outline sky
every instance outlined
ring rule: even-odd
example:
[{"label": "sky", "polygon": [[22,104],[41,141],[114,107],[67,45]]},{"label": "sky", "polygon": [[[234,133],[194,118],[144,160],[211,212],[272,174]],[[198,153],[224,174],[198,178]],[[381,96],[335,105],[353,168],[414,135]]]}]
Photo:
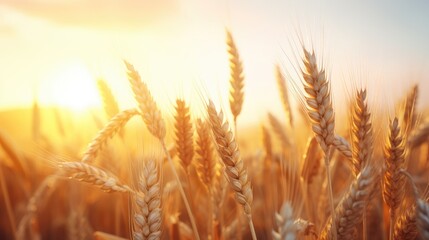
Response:
[{"label": "sky", "polygon": [[[245,77],[245,99],[241,118],[243,122],[258,122],[264,119],[268,111],[282,117],[280,99],[276,88],[274,65],[279,63],[294,80],[290,84],[292,96],[298,95],[294,89],[299,89],[299,68],[302,42],[309,48],[314,48],[331,81],[334,104],[339,107],[345,103],[357,87],[367,87],[372,102],[378,107],[391,106],[408,91],[412,84],[419,83],[422,93],[429,88],[429,1],[350,1],[330,0],[326,1],[248,0],[157,0],[122,1],[112,0],[1,0],[0,6],[0,109],[31,106],[35,97],[43,107],[56,104],[72,107],[101,106],[94,79],[102,76],[111,87],[123,110],[135,106],[122,61],[125,59],[133,64],[147,83],[159,105],[170,114],[176,97],[183,97],[191,102],[198,113],[202,111],[198,103],[207,96],[221,103],[223,108],[228,108],[228,56],[226,52],[225,33],[226,28],[232,32],[243,62]],[[420,107],[428,107],[429,96],[420,94]]]}]

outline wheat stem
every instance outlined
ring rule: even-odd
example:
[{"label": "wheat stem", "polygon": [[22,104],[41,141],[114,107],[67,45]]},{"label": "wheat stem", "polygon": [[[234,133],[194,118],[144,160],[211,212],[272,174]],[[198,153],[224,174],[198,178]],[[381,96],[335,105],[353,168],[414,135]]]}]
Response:
[{"label": "wheat stem", "polygon": [[170,166],[174,176],[178,184],[176,185],[179,187],[179,191],[185,205],[185,207],[189,216],[195,239],[198,240],[200,239],[196,225],[194,216],[190,207],[189,202],[187,198],[182,185],[180,181],[180,179],[176,170],[173,162],[168,151],[164,140],[162,138],[161,143],[163,150],[167,157]]},{"label": "wheat stem", "polygon": [[253,222],[251,215],[247,215],[249,225],[252,237],[252,240],[257,240],[257,238]]},{"label": "wheat stem", "polygon": [[329,147],[327,153],[325,153],[325,167],[327,176],[328,186],[328,191],[329,201],[331,213],[333,234],[335,240],[337,239],[336,220],[334,203],[332,185],[332,180],[330,170],[330,157],[331,147]]}]

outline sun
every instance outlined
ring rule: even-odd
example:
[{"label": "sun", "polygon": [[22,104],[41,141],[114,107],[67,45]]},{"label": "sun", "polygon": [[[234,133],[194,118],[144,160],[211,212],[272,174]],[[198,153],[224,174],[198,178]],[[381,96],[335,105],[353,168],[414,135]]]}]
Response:
[{"label": "sun", "polygon": [[38,94],[41,101],[48,105],[53,105],[57,107],[66,108],[75,111],[82,111],[100,106],[100,98],[97,89],[94,77],[85,65],[78,62],[69,63],[55,70],[45,81]]}]

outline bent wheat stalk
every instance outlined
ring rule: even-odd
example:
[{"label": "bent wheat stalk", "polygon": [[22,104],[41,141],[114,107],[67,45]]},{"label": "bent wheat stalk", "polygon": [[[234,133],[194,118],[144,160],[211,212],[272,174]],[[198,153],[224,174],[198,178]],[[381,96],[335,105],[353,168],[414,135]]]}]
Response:
[{"label": "bent wheat stalk", "polygon": [[210,101],[207,107],[208,114],[211,125],[212,132],[217,146],[218,153],[224,164],[224,169],[232,189],[234,190],[237,202],[242,205],[245,213],[247,217],[252,236],[252,239],[256,239],[256,235],[253,223],[251,209],[253,198],[253,193],[247,171],[241,158],[239,149],[233,134],[230,129],[228,122],[224,121],[224,117],[222,111],[218,113],[212,101]]},{"label": "bent wheat stalk", "polygon": [[111,138],[122,129],[125,125],[131,118],[140,113],[135,109],[124,110],[124,111],[120,112],[112,118],[90,143],[82,158],[82,162],[89,162],[95,159],[102,148],[106,143],[109,138]]},{"label": "bent wheat stalk", "polygon": [[98,187],[106,192],[133,192],[133,190],[128,186],[119,182],[118,178],[114,175],[107,172],[101,169],[82,162],[64,162],[59,164],[59,168],[63,170],[65,174],[71,178],[76,180],[85,182]]}]

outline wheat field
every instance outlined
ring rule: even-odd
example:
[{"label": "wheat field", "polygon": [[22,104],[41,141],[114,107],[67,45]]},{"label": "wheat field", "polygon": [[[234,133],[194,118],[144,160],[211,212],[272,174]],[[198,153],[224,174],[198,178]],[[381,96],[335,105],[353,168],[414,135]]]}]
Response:
[{"label": "wheat field", "polygon": [[353,89],[346,116],[337,116],[336,107],[332,100],[331,81],[318,52],[304,45],[297,49],[299,79],[292,79],[281,63],[273,67],[276,78],[271,80],[278,88],[278,99],[283,107],[283,112],[266,112],[266,119],[259,125],[243,130],[239,127],[243,103],[252,96],[245,93],[244,64],[232,33],[226,30],[226,50],[229,56],[230,77],[229,82],[229,106],[223,106],[200,91],[201,108],[192,112],[192,102],[181,97],[172,102],[173,118],[168,118],[165,109],[160,108],[147,83],[145,73],[138,70],[138,64],[124,60],[123,65],[136,106],[130,109],[119,109],[114,90],[101,78],[97,82],[104,109],[85,117],[77,118],[65,110],[41,108],[35,100],[31,113],[17,120],[11,116],[14,126],[27,125],[20,137],[9,131],[7,125],[0,126],[0,154],[1,210],[0,239],[92,239],[109,240],[132,239],[285,239],[429,239],[429,165],[429,117],[417,108],[420,90],[418,85],[411,86],[401,99],[395,99],[396,107],[383,112],[373,113],[369,93],[364,87]]}]

